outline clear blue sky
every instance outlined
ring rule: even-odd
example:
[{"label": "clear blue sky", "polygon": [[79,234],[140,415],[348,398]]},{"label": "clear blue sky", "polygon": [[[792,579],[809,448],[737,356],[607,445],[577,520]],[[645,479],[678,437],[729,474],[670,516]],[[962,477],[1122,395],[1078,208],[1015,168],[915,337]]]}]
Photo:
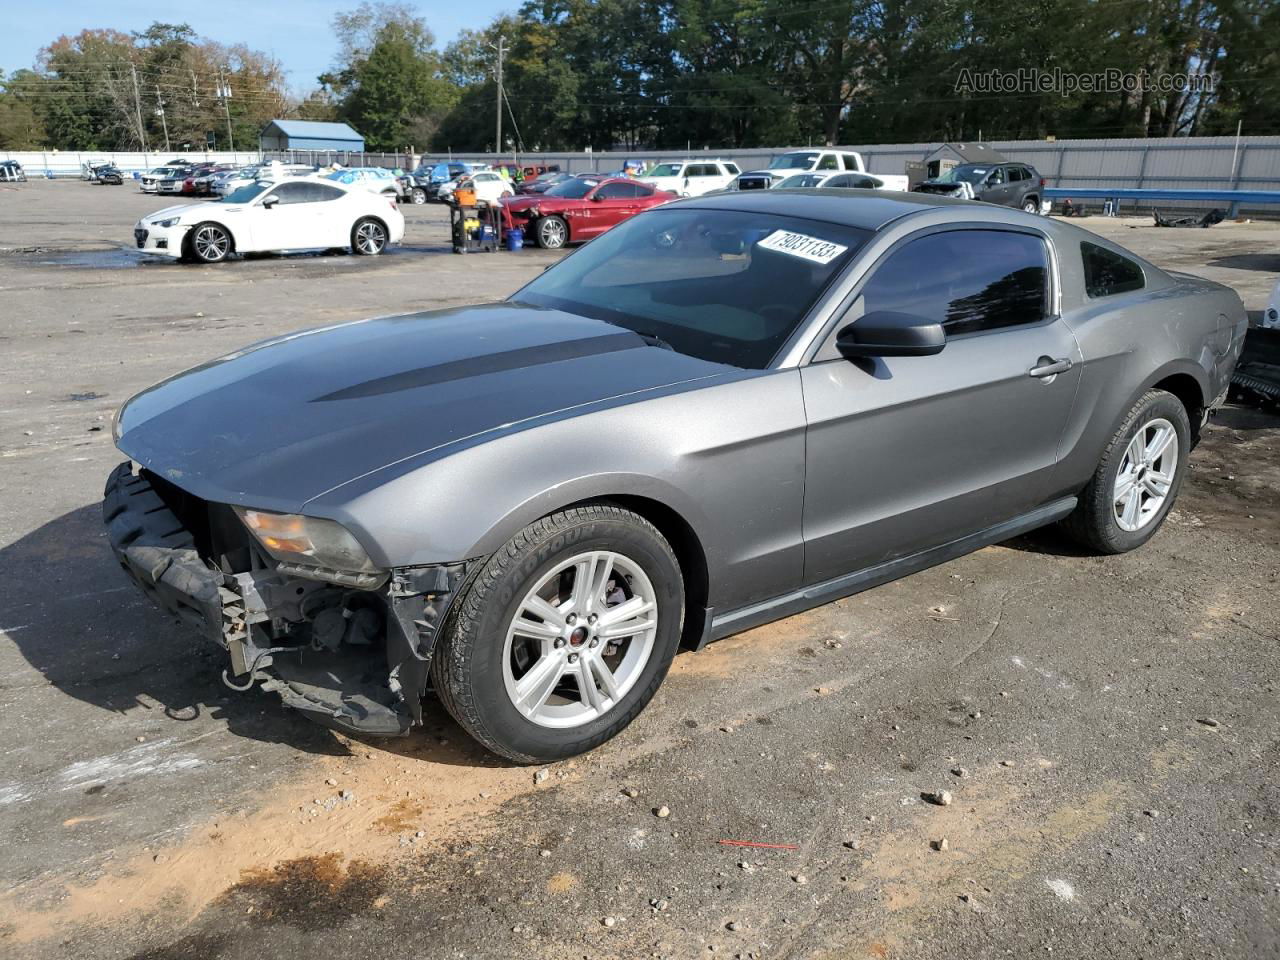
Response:
[{"label": "clear blue sky", "polygon": [[[274,54],[283,64],[292,93],[303,93],[315,86],[315,77],[329,66],[337,49],[329,25],[334,12],[354,10],[360,0],[221,0],[198,4],[173,4],[120,0],[104,3],[99,0],[54,0],[42,3],[24,3],[10,8],[0,35],[0,71],[31,67],[38,51],[62,34],[75,34],[86,28],[111,28],[126,32],[143,30],[154,21],[188,23],[198,34],[225,44],[244,42],[250,47]],[[429,0],[413,4],[428,23],[442,48],[462,30],[487,25],[497,14],[517,10],[521,0]]]}]

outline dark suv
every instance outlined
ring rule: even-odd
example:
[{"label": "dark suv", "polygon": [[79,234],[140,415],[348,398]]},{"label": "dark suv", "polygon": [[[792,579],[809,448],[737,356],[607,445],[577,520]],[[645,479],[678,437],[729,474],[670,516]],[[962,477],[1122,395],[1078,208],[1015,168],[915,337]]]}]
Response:
[{"label": "dark suv", "polygon": [[914,189],[918,192],[967,197],[972,191],[972,199],[1010,207],[1020,208],[1029,213],[1038,213],[1045,185],[1045,179],[1029,164],[1007,162],[994,164],[975,163],[956,166],[936,178],[922,182]]}]

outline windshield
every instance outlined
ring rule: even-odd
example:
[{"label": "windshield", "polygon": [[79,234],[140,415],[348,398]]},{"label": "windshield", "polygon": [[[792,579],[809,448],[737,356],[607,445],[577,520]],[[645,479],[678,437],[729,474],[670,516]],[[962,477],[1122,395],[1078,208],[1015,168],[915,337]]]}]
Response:
[{"label": "windshield", "polygon": [[820,154],[816,152],[797,152],[784,154],[774,157],[770,163],[770,169],[784,169],[807,170],[812,168]]},{"label": "windshield", "polygon": [[595,318],[662,339],[679,353],[750,369],[765,369],[820,295],[870,234],[848,226],[756,212],[666,208],[649,212],[623,222],[539,276],[510,299]]},{"label": "windshield", "polygon": [[558,197],[578,199],[582,198],[600,183],[600,179],[586,178],[573,178],[557,184],[547,189],[543,195]]},{"label": "windshield", "polygon": [[272,186],[270,181],[257,181],[240,187],[215,202],[238,203],[249,203]]},{"label": "windshield", "polygon": [[682,169],[682,164],[678,163],[662,163],[654,167],[648,174],[649,177],[674,177],[679,175]]},{"label": "windshield", "polygon": [[776,185],[776,189],[791,188],[818,188],[827,177],[822,174],[815,174],[807,173],[805,174],[797,174],[786,177]]},{"label": "windshield", "polygon": [[985,165],[960,165],[949,170],[937,178],[937,182],[950,183],[966,182],[972,184],[979,184],[985,179],[991,168]]}]

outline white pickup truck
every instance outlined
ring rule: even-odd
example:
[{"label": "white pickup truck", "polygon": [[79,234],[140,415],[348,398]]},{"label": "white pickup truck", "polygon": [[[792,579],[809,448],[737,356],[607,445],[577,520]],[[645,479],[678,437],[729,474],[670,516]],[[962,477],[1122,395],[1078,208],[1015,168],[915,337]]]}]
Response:
[{"label": "white pickup truck", "polygon": [[[862,157],[857,152],[815,148],[790,151],[774,156],[766,168],[751,171],[736,178],[734,189],[741,190],[768,188],[794,174],[812,172],[842,172],[867,173]],[[906,192],[909,188],[907,175],[877,174],[873,176],[882,183],[881,189]]]}]

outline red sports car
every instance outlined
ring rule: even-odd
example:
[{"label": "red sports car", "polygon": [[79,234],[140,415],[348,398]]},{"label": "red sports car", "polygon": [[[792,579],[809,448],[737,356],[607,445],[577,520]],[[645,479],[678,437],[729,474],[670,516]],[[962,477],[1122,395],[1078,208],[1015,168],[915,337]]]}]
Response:
[{"label": "red sports car", "polygon": [[539,195],[513,197],[503,201],[503,215],[506,226],[522,228],[526,237],[549,249],[561,248],[567,244],[586,241],[624,220],[651,207],[676,199],[673,193],[656,190],[651,185],[625,178],[583,175],[558,183]]}]

